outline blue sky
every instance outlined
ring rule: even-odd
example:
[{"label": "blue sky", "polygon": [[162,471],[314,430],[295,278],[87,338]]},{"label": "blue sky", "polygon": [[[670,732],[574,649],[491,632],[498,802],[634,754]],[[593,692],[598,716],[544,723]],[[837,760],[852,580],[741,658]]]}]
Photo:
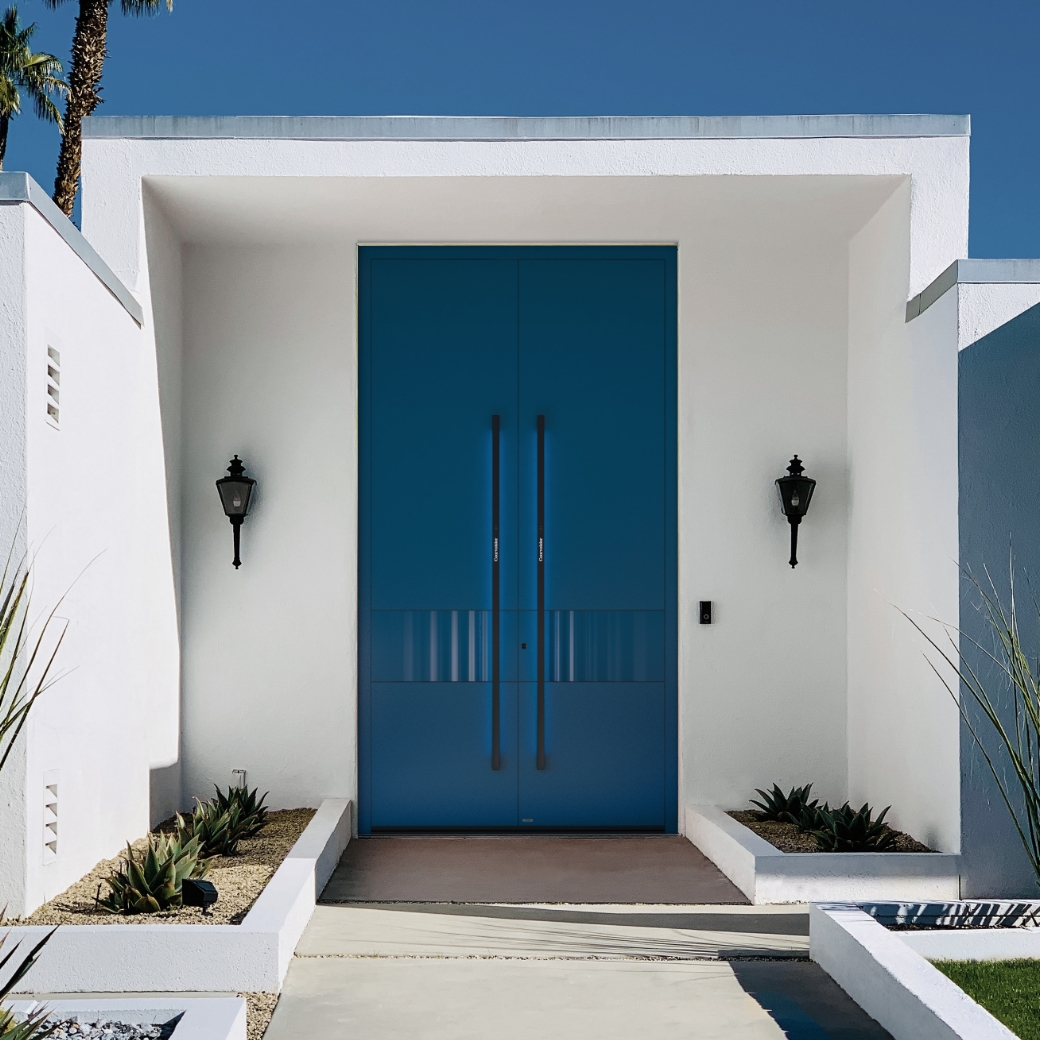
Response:
[{"label": "blue sky", "polygon": [[[309,0],[175,0],[174,13],[141,20],[120,16],[117,1],[111,14],[110,53],[104,83],[103,114],[721,114],[851,112],[969,112],[973,118],[971,256],[1040,256],[1040,5],[1033,0],[863,2],[618,0]],[[26,169],[49,190],[52,184],[58,133],[25,114],[12,127],[6,169]],[[21,0],[20,15],[39,24],[35,45],[67,59],[77,3],[49,12],[40,0]]]}]

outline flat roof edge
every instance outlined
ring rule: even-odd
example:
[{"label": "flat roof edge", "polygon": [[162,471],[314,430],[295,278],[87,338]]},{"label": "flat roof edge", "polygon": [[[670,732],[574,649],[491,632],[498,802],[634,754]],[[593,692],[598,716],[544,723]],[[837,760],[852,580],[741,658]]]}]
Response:
[{"label": "flat roof edge", "polygon": [[958,284],[1040,284],[1040,259],[962,259],[954,262],[920,293],[908,302],[906,308],[906,322],[910,321],[925,311],[951,288]]},{"label": "flat roof edge", "polygon": [[25,172],[0,172],[0,205],[26,203],[32,206],[51,226],[125,309],[139,326],[143,325],[144,315],[142,306],[89,243],[78,228],[70,221],[35,180]]},{"label": "flat roof edge", "polygon": [[829,115],[711,116],[556,116],[552,117],[424,116],[95,116],[83,120],[83,137],[91,139],[227,139],[509,141],[538,140],[638,140],[671,139],[960,137],[970,135],[970,116],[915,114],[875,115]]}]

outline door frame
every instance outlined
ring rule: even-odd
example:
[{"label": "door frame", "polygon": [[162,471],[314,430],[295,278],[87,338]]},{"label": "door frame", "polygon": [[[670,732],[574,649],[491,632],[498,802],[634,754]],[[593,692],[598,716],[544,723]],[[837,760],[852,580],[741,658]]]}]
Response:
[{"label": "door frame", "polygon": [[371,263],[374,259],[406,256],[417,259],[460,258],[505,259],[654,259],[664,261],[665,291],[665,640],[664,816],[666,833],[679,833],[678,605],[677,340],[677,246],[571,245],[549,246],[429,246],[367,245],[358,247],[357,263],[358,339],[358,555],[357,675],[358,833],[371,833],[371,635],[369,622],[371,597],[370,544],[371,526],[371,326],[370,319]]}]

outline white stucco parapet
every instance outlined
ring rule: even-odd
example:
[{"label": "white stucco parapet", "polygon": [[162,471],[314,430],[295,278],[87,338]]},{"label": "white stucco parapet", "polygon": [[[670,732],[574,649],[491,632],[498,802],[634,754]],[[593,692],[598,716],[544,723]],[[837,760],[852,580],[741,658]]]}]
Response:
[{"label": "white stucco parapet", "polygon": [[80,231],[59,209],[38,183],[25,172],[0,172],[0,205],[26,203],[32,206],[60,236],[121,304],[140,326],[143,322],[143,309],[138,301],[123,284],[85,238]]},{"label": "white stucco parapet", "polygon": [[689,806],[686,810],[686,836],[755,904],[790,903],[838,899],[856,901],[891,899],[956,899],[959,894],[958,856],[938,853],[783,853],[716,806]]},{"label": "white stucco parapet", "polygon": [[969,115],[898,114],[819,114],[815,115],[664,116],[415,116],[405,115],[351,116],[94,116],[84,122],[85,138],[205,138],[260,139],[279,138],[320,140],[355,139],[522,140],[796,138],[855,137],[871,138],[969,136]]},{"label": "white stucco parapet", "polygon": [[122,278],[137,287],[141,271],[141,184],[147,178],[184,177],[354,178],[647,177],[785,177],[812,176],[912,178],[909,297],[918,293],[967,248],[969,118],[965,116],[846,116],[698,117],[559,117],[540,119],[460,117],[95,117],[84,121],[84,181],[104,188],[84,195],[84,230]]},{"label": "white stucco parapet", "polygon": [[[316,902],[351,837],[352,802],[341,799],[325,800],[240,925],[115,924],[60,927],[22,983],[22,991],[37,993],[182,992],[279,992],[297,943],[311,916]],[[36,926],[11,928],[9,944],[24,941],[27,947],[38,941],[49,928]]]}]

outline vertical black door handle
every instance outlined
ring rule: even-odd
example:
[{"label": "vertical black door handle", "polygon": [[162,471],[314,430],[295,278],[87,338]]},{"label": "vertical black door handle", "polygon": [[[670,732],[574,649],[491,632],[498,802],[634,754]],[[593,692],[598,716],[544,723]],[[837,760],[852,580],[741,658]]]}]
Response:
[{"label": "vertical black door handle", "polygon": [[492,770],[501,769],[500,742],[500,549],[499,545],[500,505],[500,415],[492,416],[492,588],[492,644],[491,648],[492,682]]},{"label": "vertical black door handle", "polygon": [[537,663],[537,769],[545,770],[545,583],[544,578],[545,544],[544,519],[545,501],[545,415],[538,415],[537,422]]}]

